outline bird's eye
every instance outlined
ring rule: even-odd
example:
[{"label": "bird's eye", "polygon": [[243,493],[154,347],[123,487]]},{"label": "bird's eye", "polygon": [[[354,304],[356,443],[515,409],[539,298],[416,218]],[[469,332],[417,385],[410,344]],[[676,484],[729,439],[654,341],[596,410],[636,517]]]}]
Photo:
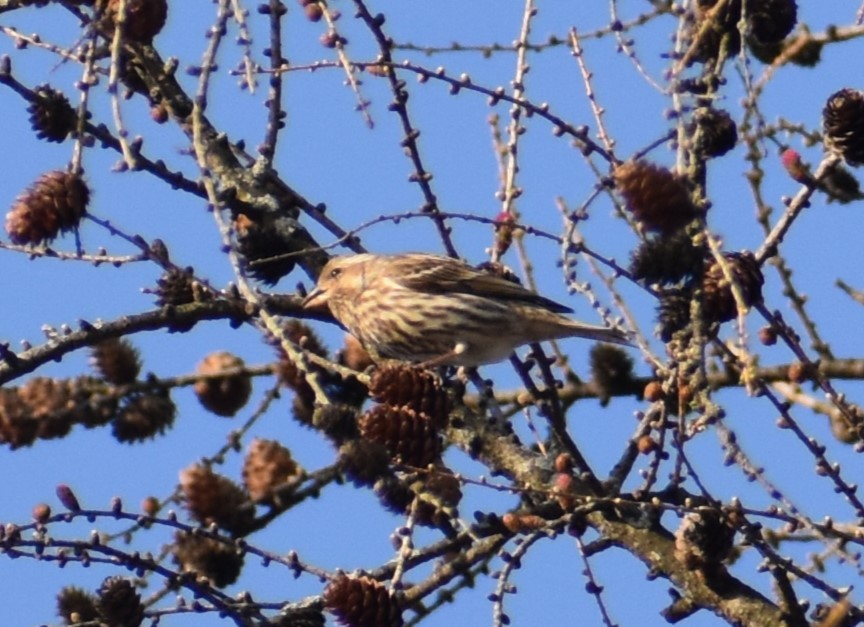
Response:
[{"label": "bird's eye", "polygon": [[338,278],[342,271],[340,268],[337,268],[332,270],[330,274],[331,278]]}]

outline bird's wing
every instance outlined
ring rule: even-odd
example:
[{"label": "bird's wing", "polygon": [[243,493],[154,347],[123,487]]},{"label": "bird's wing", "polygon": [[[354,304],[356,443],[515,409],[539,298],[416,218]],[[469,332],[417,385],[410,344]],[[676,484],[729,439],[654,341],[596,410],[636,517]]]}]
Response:
[{"label": "bird's wing", "polygon": [[396,273],[395,281],[406,288],[429,294],[443,294],[462,293],[485,297],[536,305],[557,313],[572,313],[572,309],[528,290],[517,283],[484,271],[472,267],[458,260],[434,256],[418,255],[405,255],[404,272]]}]

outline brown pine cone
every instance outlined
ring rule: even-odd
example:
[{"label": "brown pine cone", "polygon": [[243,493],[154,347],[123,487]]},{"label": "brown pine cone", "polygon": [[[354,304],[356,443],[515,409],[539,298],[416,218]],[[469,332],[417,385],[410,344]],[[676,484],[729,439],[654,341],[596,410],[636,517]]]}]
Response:
[{"label": "brown pine cone", "polygon": [[339,448],[339,466],[348,476],[356,486],[370,486],[387,472],[390,459],[386,447],[380,443],[361,438],[345,441]]},{"label": "brown pine cone", "polygon": [[403,623],[398,603],[383,584],[367,576],[355,577],[342,574],[338,576],[329,583],[323,594],[324,606],[336,616],[339,623],[348,627],[401,627]]},{"label": "brown pine cone", "polygon": [[252,441],[247,453],[242,471],[244,484],[251,498],[256,501],[270,500],[274,489],[290,480],[297,478],[302,475],[302,470],[292,456],[289,450],[276,441],[257,438]]},{"label": "brown pine cone", "polygon": [[[126,13],[123,34],[132,40],[144,43],[150,42],[163,28],[167,18],[167,0],[126,0]],[[116,26],[118,9],[120,4],[120,0],[98,0],[104,18],[102,27],[108,31],[105,36],[111,36]]]},{"label": "brown pine cone", "polygon": [[645,161],[629,161],[618,166],[614,172],[614,181],[628,208],[643,227],[647,230],[670,234],[685,226],[699,214],[691,199],[683,179],[665,168]]},{"label": "brown pine cone", "polygon": [[737,126],[728,112],[708,107],[699,107],[694,113],[689,129],[693,138],[695,150],[706,157],[720,157],[734,148],[737,142]]},{"label": "brown pine cone", "polygon": [[30,380],[21,387],[18,392],[19,398],[26,408],[28,414],[36,423],[37,428],[36,437],[42,439],[50,439],[62,437],[69,433],[72,426],[73,416],[70,410],[71,404],[69,381],[65,380],[42,377],[37,377]]},{"label": "brown pine cone", "polygon": [[361,416],[357,422],[361,435],[367,439],[384,445],[393,458],[411,466],[424,467],[440,458],[441,450],[441,442],[433,423],[427,416],[408,407],[395,407],[388,405],[377,405]]},{"label": "brown pine cone", "polygon": [[10,239],[17,244],[36,244],[54,239],[62,232],[68,231],[76,227],[85,213],[89,198],[89,189],[79,175],[58,170],[42,174],[33,185],[17,199],[11,210],[7,213],[5,227]]},{"label": "brown pine cone", "polygon": [[375,401],[388,404],[395,407],[406,406],[429,417],[438,430],[446,427],[452,405],[440,378],[428,370],[404,364],[395,363],[384,365],[377,369],[372,375],[369,388],[369,394]]},{"label": "brown pine cone", "polygon": [[629,269],[634,278],[641,280],[650,285],[654,283],[673,284],[691,276],[701,273],[705,252],[703,247],[695,245],[692,238],[685,229],[666,236],[647,239],[643,241],[632,255]]},{"label": "brown pine cone", "polygon": [[597,389],[599,399],[604,407],[614,395],[631,393],[636,391],[633,369],[633,360],[626,352],[619,347],[607,344],[595,344],[590,351],[590,363],[593,383]]},{"label": "brown pine cone", "polygon": [[75,131],[77,124],[77,115],[65,95],[47,85],[40,85],[34,89],[35,100],[30,104],[27,110],[30,115],[30,123],[38,138],[59,143]]},{"label": "brown pine cone", "polygon": [[124,385],[134,382],[140,373],[141,364],[138,352],[127,339],[119,338],[110,338],[93,346],[91,354],[91,363],[103,378],[110,383],[117,385]]},{"label": "brown pine cone", "polygon": [[[276,373],[281,383],[299,393],[308,394],[312,393],[307,384],[303,375],[296,366],[288,357],[277,338],[268,336],[267,342],[275,347],[279,361],[276,368]],[[306,350],[321,357],[327,357],[328,352],[319,338],[305,323],[293,319],[287,321],[282,328],[286,338]]]},{"label": "brown pine cone", "polygon": [[97,608],[97,600],[95,596],[83,589],[73,586],[67,586],[62,589],[57,596],[57,614],[69,625],[91,621],[96,621],[99,617],[99,612]]},{"label": "brown pine cone", "polygon": [[180,306],[198,301],[202,291],[195,281],[191,267],[181,270],[172,267],[157,280],[157,287],[151,291],[156,297],[157,305],[161,307],[170,306]]},{"label": "brown pine cone", "polygon": [[[200,379],[194,384],[194,391],[201,405],[214,414],[226,417],[234,416],[248,401],[252,391],[251,379],[248,375],[242,373],[225,377]],[[242,368],[245,364],[242,359],[228,352],[221,351],[208,354],[196,368],[196,374],[203,375],[214,375],[225,371]]]},{"label": "brown pine cone", "polygon": [[185,499],[186,508],[193,517],[204,525],[213,523],[237,536],[241,536],[248,532],[254,517],[254,507],[250,506],[248,496],[242,489],[229,479],[216,473],[208,466],[196,464],[187,468],[180,473],[180,487]]},{"label": "brown pine cone", "polygon": [[757,2],[749,2],[747,7],[748,27],[749,25],[748,43],[752,40],[760,44],[768,44],[779,43],[791,33],[797,22],[797,5],[795,0],[761,0]]},{"label": "brown pine cone", "polygon": [[722,566],[723,561],[728,557],[733,547],[735,529],[723,512],[706,508],[686,514],[675,534],[675,557],[689,570],[701,570],[710,575],[716,573]]},{"label": "brown pine cone", "polygon": [[864,165],[864,92],[857,90],[846,88],[835,93],[830,96],[823,110],[823,140],[826,148],[840,155],[852,167]]},{"label": "brown pine cone", "polygon": [[[703,299],[705,318],[711,321],[722,322],[734,319],[738,312],[738,307],[731,287],[719,263],[715,260],[707,267],[703,282]],[[761,301],[762,297],[761,290],[764,280],[758,263],[752,253],[748,252],[741,253],[726,253],[724,256],[728,264],[732,278],[740,290],[743,300],[743,305],[749,307]]]},{"label": "brown pine cone", "polygon": [[[741,36],[738,25],[742,15],[742,0],[727,0],[720,10],[715,9],[718,0],[697,0],[695,7],[696,20],[693,33],[702,35],[697,45],[697,59],[704,61],[717,57],[722,40],[726,38],[727,55],[736,55],[741,49]],[[762,47],[780,43],[792,30],[797,22],[797,6],[795,0],[760,0],[756,2],[749,2],[747,8],[747,21],[748,45]]]},{"label": "brown pine cone", "polygon": [[269,285],[273,285],[294,268],[296,257],[283,256],[293,251],[292,246],[297,228],[296,221],[280,212],[265,212],[256,220],[239,213],[234,221],[238,250],[243,257],[244,267],[251,276]]},{"label": "brown pine cone", "polygon": [[227,544],[214,539],[184,532],[177,532],[172,550],[174,563],[180,566],[184,572],[194,572],[197,576],[206,578],[215,586],[221,588],[236,582],[243,567],[244,559],[234,548]]},{"label": "brown pine cone", "polygon": [[114,419],[112,425],[112,434],[118,441],[128,443],[146,440],[164,432],[172,426],[176,415],[176,407],[166,391],[155,391],[130,397]]},{"label": "brown pine cone", "polygon": [[140,596],[129,579],[118,576],[113,576],[105,579],[100,587],[98,604],[101,618],[110,625],[114,625],[126,627],[138,627],[144,620],[144,608],[141,603]]},{"label": "brown pine cone", "polygon": [[660,293],[657,310],[658,324],[658,332],[662,341],[669,342],[676,333],[686,328],[691,322],[691,316],[690,309],[691,293],[683,289],[673,288]]},{"label": "brown pine cone", "polygon": [[17,389],[7,388],[0,388],[0,443],[9,444],[12,449],[31,445],[37,437],[38,424],[29,414],[25,405],[20,398]]}]

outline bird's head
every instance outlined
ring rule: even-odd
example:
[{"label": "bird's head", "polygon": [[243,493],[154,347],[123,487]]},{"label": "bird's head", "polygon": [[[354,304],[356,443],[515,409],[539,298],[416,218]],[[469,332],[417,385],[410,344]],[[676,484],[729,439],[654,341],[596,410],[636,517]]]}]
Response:
[{"label": "bird's head", "polygon": [[303,309],[321,309],[331,302],[336,302],[355,297],[364,287],[366,266],[373,256],[364,254],[334,257],[325,265],[320,274],[316,286],[304,299],[302,305]]}]

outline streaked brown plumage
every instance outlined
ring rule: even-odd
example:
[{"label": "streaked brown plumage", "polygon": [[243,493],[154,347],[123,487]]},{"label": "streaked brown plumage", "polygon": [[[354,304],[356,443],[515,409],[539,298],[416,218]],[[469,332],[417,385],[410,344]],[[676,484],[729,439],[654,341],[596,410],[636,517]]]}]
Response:
[{"label": "streaked brown plumage", "polygon": [[531,292],[518,284],[455,259],[426,254],[375,255],[358,254],[333,258],[323,268],[316,287],[303,302],[303,307],[314,308],[328,305],[332,313],[363,345],[375,360],[388,359],[459,366],[473,366],[497,362],[507,358],[516,347],[529,343],[568,337],[577,337],[628,345],[625,334],[617,330],[570,320],[562,314],[573,312],[569,308]]}]

